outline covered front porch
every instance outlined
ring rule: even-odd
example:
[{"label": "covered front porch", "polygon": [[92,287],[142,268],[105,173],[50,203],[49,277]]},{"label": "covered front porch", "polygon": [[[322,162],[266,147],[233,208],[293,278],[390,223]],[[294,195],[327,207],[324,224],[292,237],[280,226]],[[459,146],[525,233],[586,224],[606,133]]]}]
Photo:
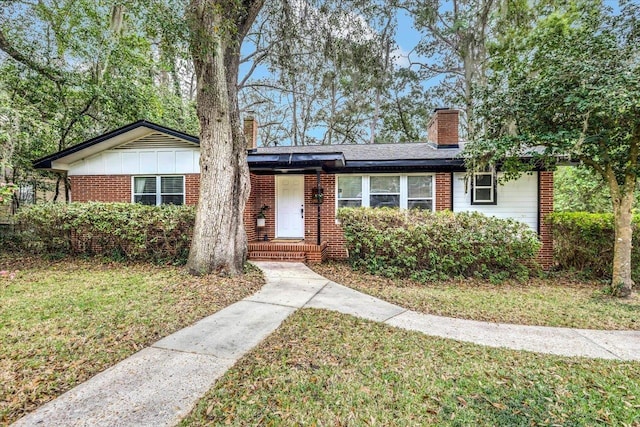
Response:
[{"label": "covered front porch", "polygon": [[257,260],[286,261],[319,263],[332,256],[336,242],[334,193],[335,177],[326,173],[326,169],[344,165],[344,159],[341,153],[326,153],[320,156],[300,156],[296,155],[278,156],[250,156],[249,164],[251,172],[251,192],[244,218],[249,242],[249,260]]}]

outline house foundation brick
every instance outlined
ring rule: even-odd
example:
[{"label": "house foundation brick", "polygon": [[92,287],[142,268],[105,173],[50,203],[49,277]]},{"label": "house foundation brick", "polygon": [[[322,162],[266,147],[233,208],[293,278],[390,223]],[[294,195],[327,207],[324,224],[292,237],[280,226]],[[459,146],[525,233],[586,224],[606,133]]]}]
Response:
[{"label": "house foundation brick", "polygon": [[[320,178],[321,186],[324,193],[323,202],[320,206],[320,225],[321,243],[327,242],[326,257],[333,259],[342,259],[347,258],[346,242],[342,228],[336,222],[336,206],[335,201],[336,179],[336,175],[323,173]],[[317,229],[318,207],[312,195],[313,188],[317,187],[317,175],[305,175],[305,236],[305,241],[313,244],[317,244]]]},{"label": "house foundation brick", "polygon": [[199,199],[200,181],[200,174],[185,174],[185,205],[196,205]]},{"label": "house foundation brick", "polygon": [[[243,216],[248,242],[263,241],[265,234],[270,241],[276,238],[276,176],[250,173],[251,191]],[[343,259],[348,257],[343,230],[336,220],[335,192],[336,188],[336,175],[321,173],[320,180],[324,193],[323,203],[320,204],[320,215],[322,254],[307,255],[310,263],[322,258]],[[106,202],[131,202],[132,192],[132,175],[99,175],[94,176],[70,176],[72,200],[79,202],[97,201]],[[547,222],[547,217],[553,210],[553,172],[544,171],[539,173],[538,191],[540,207],[539,234],[542,246],[537,260],[547,270],[553,266],[553,248],[551,226]],[[305,244],[317,245],[317,230],[318,206],[312,196],[313,190],[317,185],[317,175],[308,173],[304,178],[304,202],[305,206],[304,235]],[[451,209],[453,196],[452,191],[453,172],[437,172],[435,176],[435,210],[439,211]],[[196,205],[199,197],[200,179],[199,174],[185,174],[185,204]],[[266,211],[266,226],[258,228],[256,223],[257,215],[264,204],[270,208]]]}]

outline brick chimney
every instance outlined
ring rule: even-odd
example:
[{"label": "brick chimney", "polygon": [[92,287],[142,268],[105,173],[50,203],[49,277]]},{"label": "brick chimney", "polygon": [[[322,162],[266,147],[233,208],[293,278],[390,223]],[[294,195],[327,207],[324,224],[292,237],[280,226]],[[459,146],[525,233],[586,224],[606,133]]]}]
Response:
[{"label": "brick chimney", "polygon": [[255,119],[253,115],[249,115],[244,118],[243,128],[248,150],[256,149],[257,147],[258,123],[256,119]]},{"label": "brick chimney", "polygon": [[454,109],[446,108],[436,108],[433,115],[428,124],[428,141],[436,144],[437,148],[458,148],[459,140],[458,127],[459,129],[459,111]]}]

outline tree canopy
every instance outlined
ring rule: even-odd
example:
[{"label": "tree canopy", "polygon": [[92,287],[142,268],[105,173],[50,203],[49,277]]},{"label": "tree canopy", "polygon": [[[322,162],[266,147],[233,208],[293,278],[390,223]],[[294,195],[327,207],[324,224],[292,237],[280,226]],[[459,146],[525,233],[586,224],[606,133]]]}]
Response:
[{"label": "tree canopy", "polygon": [[162,8],[155,1],[150,7],[141,7],[135,2],[125,2],[64,0],[31,2],[10,1],[3,4],[0,16],[0,168],[0,180],[19,183],[31,177],[31,160],[78,143],[95,135],[139,119],[148,119],[196,133],[197,127],[192,106],[184,102],[173,86],[164,83],[163,76],[175,68],[178,58],[170,54],[176,49],[169,36],[176,37],[176,28],[167,28],[175,19],[169,3],[163,3]]},{"label": "tree canopy", "polygon": [[[618,12],[598,1],[576,1],[561,9],[543,7],[537,12],[538,19],[530,30],[494,46],[487,85],[479,89],[481,103],[479,114],[484,133],[468,146],[467,155],[475,159],[483,159],[477,164],[500,163],[507,172],[516,175],[535,166],[544,166],[563,159],[578,161],[601,177],[609,188],[616,221],[616,246],[614,255],[613,284],[620,295],[631,293],[632,282],[630,276],[631,227],[630,223],[638,172],[638,156],[640,147],[640,9],[633,2],[622,2]],[[527,163],[520,159],[529,153],[536,163]]]}]

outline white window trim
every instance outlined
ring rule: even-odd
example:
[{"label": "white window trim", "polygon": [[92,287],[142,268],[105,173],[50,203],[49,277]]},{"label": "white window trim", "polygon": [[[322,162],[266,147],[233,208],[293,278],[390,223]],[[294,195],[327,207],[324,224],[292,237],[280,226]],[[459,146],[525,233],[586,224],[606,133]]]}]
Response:
[{"label": "white window trim", "polygon": [[[411,173],[407,174],[389,173],[383,174],[336,174],[335,185],[335,211],[339,210],[338,203],[338,182],[340,176],[358,176],[362,178],[362,207],[370,207],[370,178],[373,176],[400,176],[400,209],[405,211],[408,207],[408,176],[430,176],[432,179],[432,192],[430,200],[432,201],[432,207],[431,211],[435,211],[436,197],[436,181],[434,173]],[[426,198],[412,198],[412,200],[429,200]],[[398,194],[396,193],[385,193],[388,194]]]},{"label": "white window trim", "polygon": [[[472,179],[472,197],[471,204],[474,205],[484,205],[482,204],[491,205],[496,204],[496,178],[495,173],[491,172],[474,172]],[[476,177],[481,175],[489,175],[491,178],[491,186],[476,186]],[[478,200],[476,191],[480,189],[490,190],[490,200],[484,199]]]},{"label": "white window trim", "polygon": [[[161,206],[162,195],[180,195],[183,197],[183,201],[182,205],[186,205],[186,179],[184,175],[174,175],[168,174],[164,175],[136,175],[131,177],[131,202],[135,203],[135,195],[152,194],[150,193],[135,193],[135,178],[156,178],[156,190],[155,194],[156,198],[156,206]],[[182,177],[183,193],[161,193],[161,177],[174,177],[177,176]]]}]

